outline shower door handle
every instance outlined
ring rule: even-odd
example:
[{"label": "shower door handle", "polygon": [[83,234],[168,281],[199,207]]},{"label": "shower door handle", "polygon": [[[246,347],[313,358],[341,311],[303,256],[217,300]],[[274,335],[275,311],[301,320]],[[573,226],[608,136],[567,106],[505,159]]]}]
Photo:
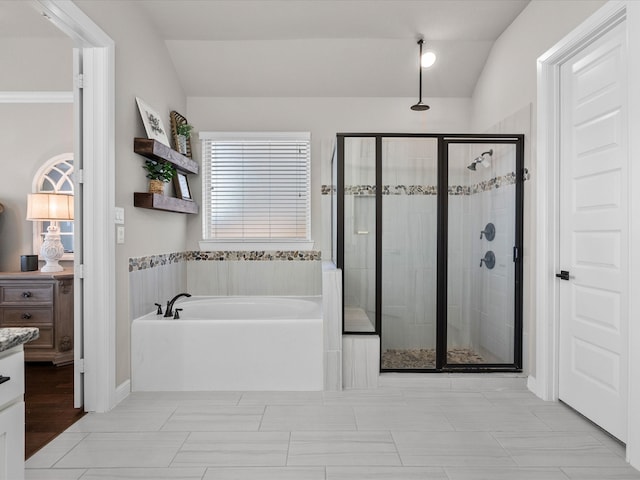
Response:
[{"label": "shower door handle", "polygon": [[569,271],[561,270],[561,272],[556,274],[555,276],[563,280],[570,280],[570,275]]}]

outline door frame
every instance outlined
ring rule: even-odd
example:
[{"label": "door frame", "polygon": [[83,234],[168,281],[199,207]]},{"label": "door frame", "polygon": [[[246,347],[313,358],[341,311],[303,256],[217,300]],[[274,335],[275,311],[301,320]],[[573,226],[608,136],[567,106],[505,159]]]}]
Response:
[{"label": "door frame", "polygon": [[[628,71],[628,101],[629,159],[639,158],[640,143],[635,132],[640,131],[640,94],[634,91],[640,81],[640,61],[633,46],[640,46],[640,4],[626,0],[615,0],[607,3],[537,60],[537,153],[535,157],[534,180],[536,184],[535,292],[534,296],[536,333],[535,370],[528,378],[528,386],[540,398],[550,401],[558,401],[559,379],[559,288],[555,275],[559,265],[559,169],[560,121],[559,116],[560,94],[560,67],[571,56],[615,25],[626,21],[626,33],[629,46]],[[640,411],[631,407],[640,403],[640,368],[633,368],[640,360],[640,345],[640,326],[636,320],[640,314],[640,300],[637,295],[629,295],[629,377],[627,461],[636,468],[640,468]],[[640,215],[640,209],[633,210],[633,205],[640,205],[640,189],[629,189],[629,245],[640,245],[640,219],[634,217]],[[629,290],[634,291],[640,288],[640,251],[630,248]],[[631,185],[640,183],[640,168],[629,160],[629,179]]]},{"label": "door frame", "polygon": [[115,192],[115,45],[112,39],[70,0],[34,0],[34,7],[45,14],[57,27],[71,38],[77,48],[82,49],[84,82],[83,95],[83,125],[75,125],[76,136],[82,134],[82,153],[84,161],[82,179],[84,187],[82,236],[84,248],[82,264],[75,263],[75,274],[83,283],[82,295],[75,300],[81,309],[84,320],[84,407],[86,411],[105,412],[114,407],[116,400],[115,367],[115,239],[113,231]]}]

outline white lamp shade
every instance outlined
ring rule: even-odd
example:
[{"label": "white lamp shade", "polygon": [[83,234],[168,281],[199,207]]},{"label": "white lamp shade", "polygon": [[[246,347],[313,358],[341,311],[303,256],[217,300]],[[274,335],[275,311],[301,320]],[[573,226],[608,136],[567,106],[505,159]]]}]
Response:
[{"label": "white lamp shade", "polygon": [[27,213],[26,219],[34,221],[68,221],[74,219],[74,195],[47,193],[28,194]]}]

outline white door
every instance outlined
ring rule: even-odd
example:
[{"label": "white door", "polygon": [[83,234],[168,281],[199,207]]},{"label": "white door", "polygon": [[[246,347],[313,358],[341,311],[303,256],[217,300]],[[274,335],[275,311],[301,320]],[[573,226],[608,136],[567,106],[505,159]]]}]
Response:
[{"label": "white door", "polygon": [[628,307],[628,182],[625,24],[620,24],[569,59],[561,68],[560,203],[560,251],[558,268],[569,272],[569,280],[558,278],[560,306],[559,398],[622,441],[627,437],[628,352],[627,341]]}]

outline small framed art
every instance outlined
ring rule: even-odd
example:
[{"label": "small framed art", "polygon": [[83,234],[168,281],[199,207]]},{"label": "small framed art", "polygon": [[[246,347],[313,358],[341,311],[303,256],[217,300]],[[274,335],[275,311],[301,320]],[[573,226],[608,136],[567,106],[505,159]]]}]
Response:
[{"label": "small framed art", "polygon": [[183,172],[178,171],[174,177],[173,181],[176,197],[184,200],[193,201],[190,190],[187,177]]}]

